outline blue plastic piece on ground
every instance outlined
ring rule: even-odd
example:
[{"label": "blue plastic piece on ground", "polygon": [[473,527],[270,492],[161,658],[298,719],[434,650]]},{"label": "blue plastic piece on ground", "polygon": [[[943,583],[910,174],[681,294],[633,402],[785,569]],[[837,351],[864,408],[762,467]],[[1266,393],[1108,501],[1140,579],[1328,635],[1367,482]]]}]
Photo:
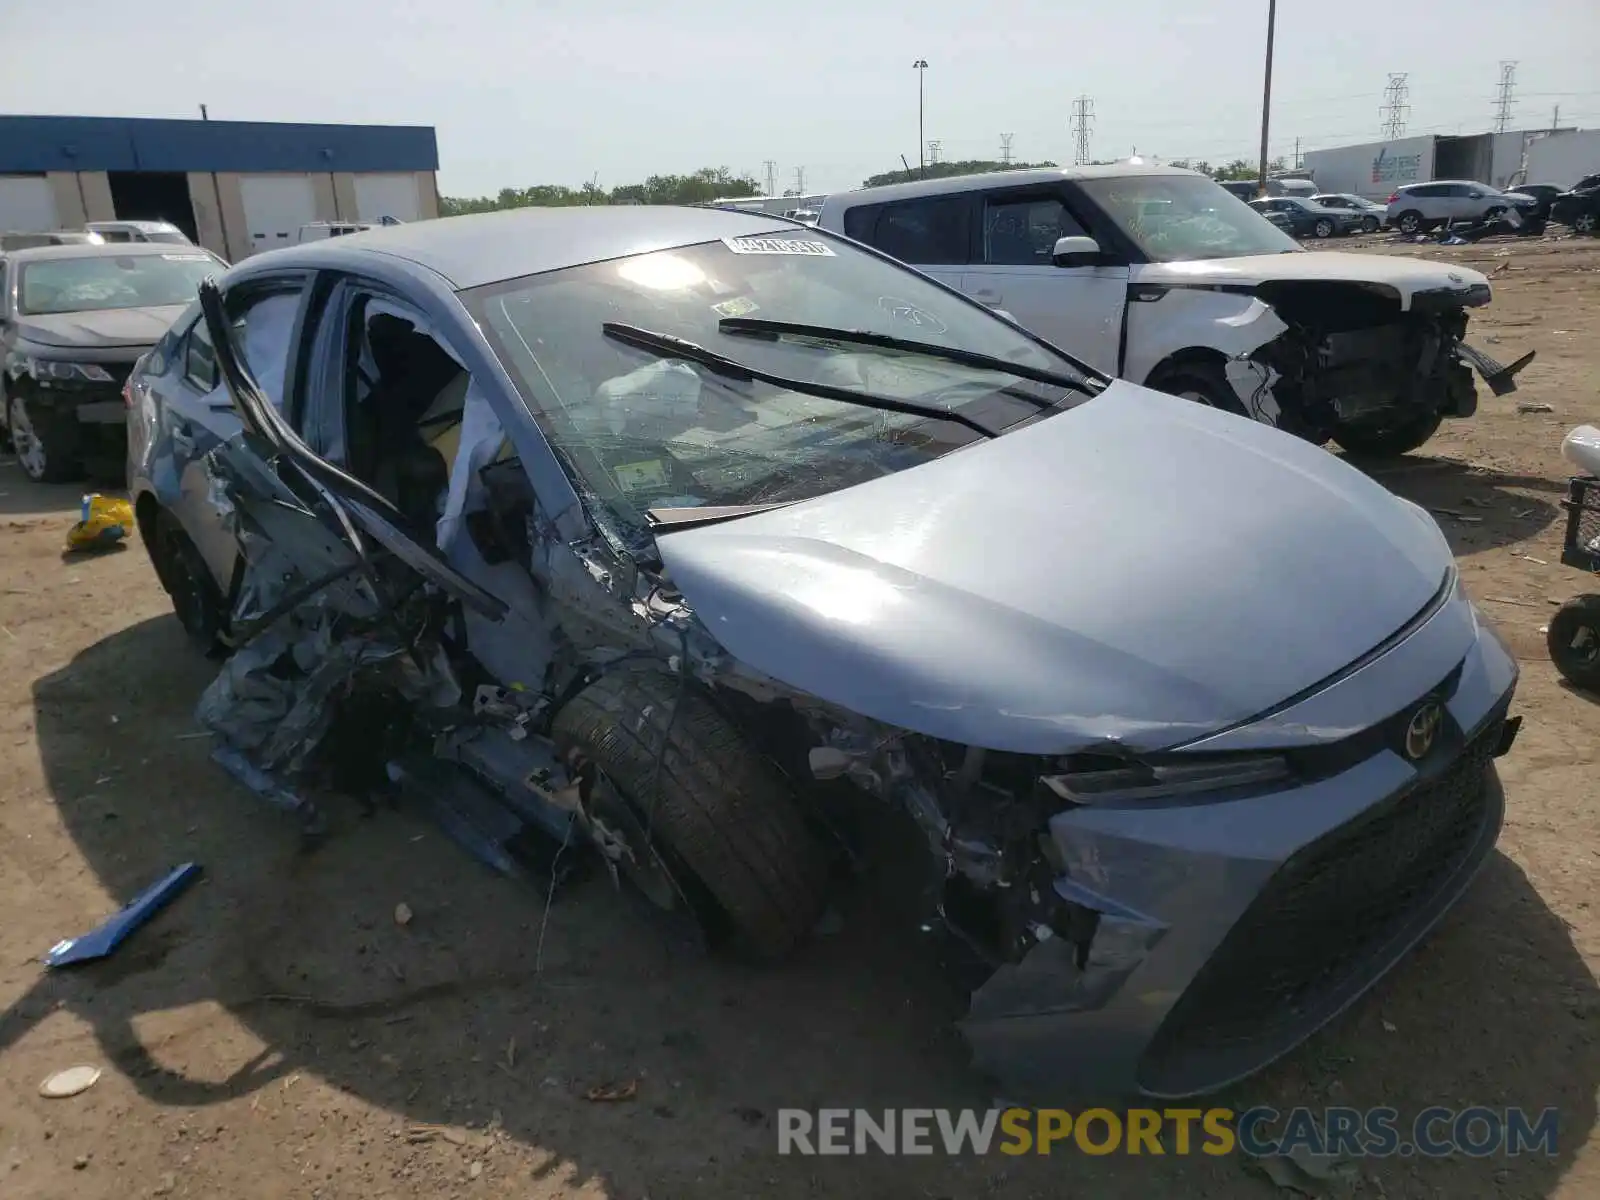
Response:
[{"label": "blue plastic piece on ground", "polygon": [[90,933],[60,941],[47,952],[43,960],[46,966],[54,968],[105,958],[123,941],[189,886],[202,873],[199,864],[191,862],[181,865],[133,899],[128,905]]}]

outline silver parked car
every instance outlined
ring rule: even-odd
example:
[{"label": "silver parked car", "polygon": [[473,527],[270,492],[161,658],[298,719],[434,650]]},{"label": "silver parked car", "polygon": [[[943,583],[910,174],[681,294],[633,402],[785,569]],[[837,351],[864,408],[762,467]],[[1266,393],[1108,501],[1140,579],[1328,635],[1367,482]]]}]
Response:
[{"label": "silver parked car", "polygon": [[1324,193],[1311,196],[1311,201],[1325,208],[1344,211],[1360,218],[1359,231],[1366,233],[1376,232],[1387,222],[1387,210],[1385,206],[1355,194],[1343,193]]},{"label": "silver parked car", "polygon": [[1404,233],[1410,234],[1455,221],[1477,221],[1491,218],[1513,207],[1532,209],[1538,203],[1532,196],[1522,199],[1479,182],[1444,180],[1400,186],[1388,199],[1386,210],[1387,223]]},{"label": "silver parked car", "polygon": [[1333,455],[1259,423],[1098,374],[963,295],[845,238],[771,217],[706,208],[539,208],[418,223],[256,255],[211,284],[129,379],[129,479],[145,543],[183,624],[226,661],[199,705],[223,766],[318,827],[299,780],[319,762],[414,799],[497,870],[547,877],[580,846],[662,908],[696,915],[712,937],[767,958],[794,951],[824,910],[830,859],[848,856],[869,805],[889,804],[905,818],[932,889],[915,927],[944,928],[983,973],[963,1026],[981,1065],[1020,1088],[1200,1093],[1248,1074],[1292,1048],[1379,979],[1457,900],[1496,842],[1504,801],[1493,763],[1514,737],[1515,661],[1467,595],[1434,519]]}]

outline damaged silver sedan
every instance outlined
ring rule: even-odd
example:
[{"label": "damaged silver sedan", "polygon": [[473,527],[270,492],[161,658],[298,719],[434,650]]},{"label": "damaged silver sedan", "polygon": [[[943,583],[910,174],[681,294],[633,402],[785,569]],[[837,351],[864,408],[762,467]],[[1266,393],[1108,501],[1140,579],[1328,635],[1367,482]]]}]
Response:
[{"label": "damaged silver sedan", "polygon": [[959,294],[847,240],[757,214],[639,207],[529,210],[407,225],[255,257],[210,285],[129,380],[130,476],[145,545],[187,631],[224,661],[199,706],[224,767],[316,828],[319,789],[410,798],[498,870],[552,880],[584,857],[730,946],[767,958],[790,953],[819,920],[833,866],[859,854],[864,814],[887,810],[914,824],[930,887],[926,916],[981,971],[964,1028],[980,1065],[1018,1089],[1199,1094],[1259,1069],[1338,1013],[1404,955],[1457,899],[1496,842],[1504,804],[1493,763],[1514,737],[1515,660],[1465,596],[1448,547],[1431,517],[1332,456],[1261,424],[1103,377]]}]

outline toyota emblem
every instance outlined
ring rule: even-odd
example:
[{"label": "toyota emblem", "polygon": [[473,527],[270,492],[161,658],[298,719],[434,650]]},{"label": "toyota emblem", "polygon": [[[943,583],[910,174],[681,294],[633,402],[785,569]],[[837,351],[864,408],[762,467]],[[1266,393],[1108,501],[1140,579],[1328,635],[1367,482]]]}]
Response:
[{"label": "toyota emblem", "polygon": [[1406,728],[1404,740],[1404,751],[1407,758],[1413,761],[1419,761],[1427,756],[1434,746],[1444,715],[1443,710],[1437,702],[1431,700],[1424,703],[1416,710]]}]

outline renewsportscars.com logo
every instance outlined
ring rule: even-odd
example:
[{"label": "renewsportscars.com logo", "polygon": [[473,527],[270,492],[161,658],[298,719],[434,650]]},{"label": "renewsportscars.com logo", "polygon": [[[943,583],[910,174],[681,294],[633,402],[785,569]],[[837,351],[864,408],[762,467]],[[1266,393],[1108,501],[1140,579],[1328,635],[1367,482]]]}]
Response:
[{"label": "renewsportscars.com logo", "polygon": [[1281,1111],[1265,1105],[1239,1111],[1224,1108],[1042,1109],[858,1109],[778,1109],[778,1153],[808,1155],[959,1155],[1080,1153],[1091,1155],[1187,1155],[1273,1157],[1301,1152],[1347,1158],[1556,1155],[1559,1112],[1552,1107],[1533,1112],[1519,1108],[1425,1108],[1407,1121],[1394,1108],[1298,1107]]}]

